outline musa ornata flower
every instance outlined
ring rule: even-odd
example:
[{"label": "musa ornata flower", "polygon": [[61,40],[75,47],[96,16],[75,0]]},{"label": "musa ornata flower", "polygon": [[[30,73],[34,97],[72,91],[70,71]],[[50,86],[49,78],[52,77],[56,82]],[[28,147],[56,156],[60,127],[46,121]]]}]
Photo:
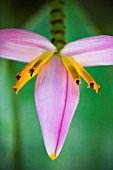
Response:
[{"label": "musa ornata flower", "polygon": [[[80,76],[86,81],[88,88],[93,88],[98,94],[100,87],[87,71],[83,67],[103,65],[113,65],[113,37],[104,35],[86,38],[65,44],[64,29],[64,21],[62,17],[61,19],[63,8],[62,9],[63,4],[62,1],[56,1],[61,4],[56,9],[56,5],[51,1],[51,16],[52,31],[51,31],[53,39],[52,40],[53,44],[46,38],[38,34],[23,30],[17,29],[8,29],[0,31],[0,57],[12,60],[29,63],[17,74],[17,81],[13,87],[16,93],[33,77],[38,74],[36,81],[35,90],[35,99],[37,111],[40,123],[45,146],[48,154],[53,161],[59,154],[61,150],[63,145],[71,122],[75,111],[77,107],[79,99],[79,84],[81,84]],[[56,16],[61,18],[54,17]]]}]

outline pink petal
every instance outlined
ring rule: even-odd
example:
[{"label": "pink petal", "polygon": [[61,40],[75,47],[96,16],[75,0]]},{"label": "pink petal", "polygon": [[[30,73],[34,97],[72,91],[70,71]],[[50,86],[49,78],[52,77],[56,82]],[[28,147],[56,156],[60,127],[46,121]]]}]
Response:
[{"label": "pink petal", "polygon": [[55,47],[54,46],[49,40],[42,36],[32,32],[19,29],[8,29],[4,30],[1,30],[0,33],[0,57],[3,58],[25,62],[29,62],[35,58],[40,55],[44,52],[48,50],[55,51]]},{"label": "pink petal", "polygon": [[112,65],[113,63],[113,36],[109,36],[103,35],[104,36],[100,35],[102,36],[96,36],[88,38],[86,38],[72,42],[66,45],[62,51],[61,52],[62,55],[67,56],[73,56],[75,60],[76,60],[83,66],[87,66],[104,65]]},{"label": "pink petal", "polygon": [[107,65],[113,65],[113,49],[106,49],[108,50],[104,50],[92,52],[82,54],[74,56],[72,57],[77,61],[83,66],[92,66]]},{"label": "pink petal", "polygon": [[71,121],[78,103],[79,99],[79,89],[72,80],[68,74],[59,57],[55,55],[47,65],[42,68],[38,76],[35,89],[35,95],[36,105],[42,131],[44,141],[47,152],[49,156],[54,153],[55,153],[57,157],[61,150],[65,140]]}]

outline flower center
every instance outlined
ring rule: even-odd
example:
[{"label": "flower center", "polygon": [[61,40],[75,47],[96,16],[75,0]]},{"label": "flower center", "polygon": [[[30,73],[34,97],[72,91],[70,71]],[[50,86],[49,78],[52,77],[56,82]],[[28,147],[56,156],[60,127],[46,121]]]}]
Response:
[{"label": "flower center", "polygon": [[76,60],[71,57],[69,57],[61,56],[62,61],[64,65],[68,71],[70,75],[74,81],[77,85],[81,84],[80,77],[81,76],[88,84],[88,88],[93,88],[96,92],[97,94],[100,90],[100,87],[90,75]]},{"label": "flower center", "polygon": [[17,94],[20,89],[32,78],[39,73],[40,70],[43,65],[44,64],[48,62],[53,56],[54,55],[57,53],[57,55],[58,57],[59,55],[63,63],[73,80],[76,84],[76,85],[80,85],[81,84],[80,75],[88,84],[88,88],[93,88],[96,92],[97,94],[100,90],[100,87],[90,75],[80,64],[71,57],[70,57],[60,56],[60,55],[59,52],[56,52],[46,51],[40,56],[36,58],[28,64],[16,75],[17,81],[13,87],[16,93]]}]

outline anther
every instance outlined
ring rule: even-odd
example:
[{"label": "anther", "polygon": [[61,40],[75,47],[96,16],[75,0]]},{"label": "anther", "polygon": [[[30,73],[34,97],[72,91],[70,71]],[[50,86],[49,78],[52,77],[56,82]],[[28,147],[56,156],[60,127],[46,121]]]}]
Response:
[{"label": "anther", "polygon": [[90,88],[94,88],[94,83],[92,82],[90,82]]},{"label": "anther", "polygon": [[17,81],[18,80],[22,77],[19,75],[19,72],[16,77]]},{"label": "anther", "polygon": [[79,85],[80,85],[80,80],[78,79],[76,79],[76,84]]},{"label": "anther", "polygon": [[100,87],[99,86],[98,93],[100,91]]},{"label": "anther", "polygon": [[100,90],[100,85],[98,88],[98,93]]},{"label": "anther", "polygon": [[29,71],[31,78],[34,72],[34,68],[31,68]]},{"label": "anther", "polygon": [[16,93],[17,92],[17,88],[14,86],[13,85],[13,89]]}]

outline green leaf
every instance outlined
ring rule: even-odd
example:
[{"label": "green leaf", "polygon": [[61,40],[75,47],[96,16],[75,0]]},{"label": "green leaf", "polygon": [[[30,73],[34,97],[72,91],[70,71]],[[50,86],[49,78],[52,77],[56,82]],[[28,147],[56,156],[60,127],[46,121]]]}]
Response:
[{"label": "green leaf", "polygon": [[13,160],[15,143],[15,139],[14,132],[15,132],[14,125],[15,127],[14,118],[14,110],[12,94],[10,71],[9,65],[8,61],[0,59],[1,60],[0,63],[0,169],[4,168],[5,169],[9,167],[11,168],[13,164],[12,162]]}]

